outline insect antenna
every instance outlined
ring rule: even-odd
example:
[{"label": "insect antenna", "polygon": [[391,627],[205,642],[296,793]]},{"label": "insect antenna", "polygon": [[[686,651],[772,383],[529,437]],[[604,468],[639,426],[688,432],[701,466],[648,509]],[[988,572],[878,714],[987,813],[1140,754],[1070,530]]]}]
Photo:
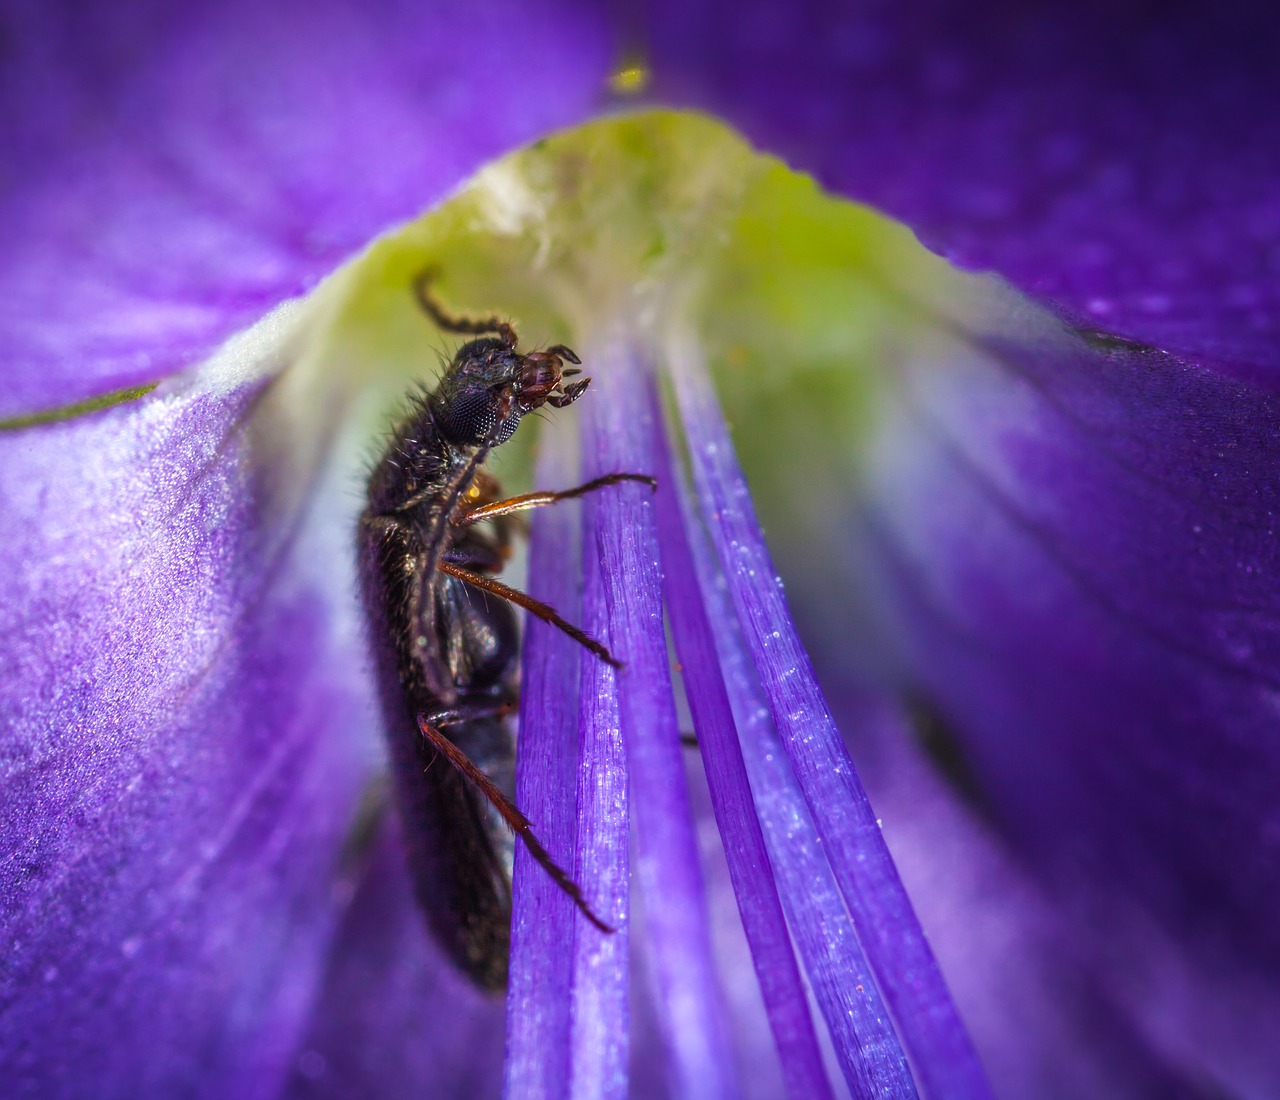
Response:
[{"label": "insect antenna", "polygon": [[518,338],[512,325],[494,316],[483,320],[458,317],[447,312],[430,293],[430,285],[439,273],[438,269],[429,267],[418,274],[413,281],[413,287],[417,301],[423,309],[442,330],[460,334],[480,335],[491,333],[497,334],[509,348],[514,349],[518,343]]}]

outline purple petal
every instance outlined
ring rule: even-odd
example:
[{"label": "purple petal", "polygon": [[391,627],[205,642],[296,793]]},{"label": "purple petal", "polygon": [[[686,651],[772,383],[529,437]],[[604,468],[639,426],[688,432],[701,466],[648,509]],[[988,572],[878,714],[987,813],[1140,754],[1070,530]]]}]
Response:
[{"label": "purple petal", "polygon": [[[574,908],[571,901],[521,845],[516,846],[511,961],[507,1006],[506,1096],[557,1098],[566,1095],[569,1070],[571,964],[566,963],[564,945],[571,942]],[[565,634],[528,617],[521,668],[521,707],[515,802],[534,824],[540,841],[563,866],[571,866],[575,839],[578,699],[580,646]],[[572,622],[579,621],[580,592],[575,571],[564,566],[579,558],[575,519],[569,506],[541,509],[533,517],[527,591]],[[564,452],[563,433],[548,432],[543,435],[536,481],[540,488],[561,489],[573,483],[575,468]]]},{"label": "purple petal", "polygon": [[6,246],[0,271],[0,344],[7,365],[0,417],[52,407],[158,378],[202,359],[223,339],[314,284],[381,231],[440,199],[486,160],[585,115],[600,96],[610,49],[601,20],[570,0],[435,4],[241,1],[228,4],[10,4],[3,23],[8,49],[0,91],[0,235]]},{"label": "purple petal", "polygon": [[[595,533],[609,618],[608,644],[626,667],[617,674],[620,712],[634,802],[636,869],[642,891],[650,962],[661,1008],[671,1093],[677,1096],[718,1097],[734,1093],[720,994],[711,966],[711,945],[704,891],[685,780],[664,630],[656,518],[649,487],[623,483],[594,501],[598,522]],[[646,409],[641,366],[616,349],[592,357],[600,383],[584,416],[588,477],[615,471],[651,474],[654,424]]]},{"label": "purple petal", "polygon": [[672,372],[682,419],[693,433],[689,449],[699,496],[783,746],[795,770],[863,944],[923,1088],[930,1096],[983,1096],[988,1094],[982,1071],[900,881],[874,815],[794,628],[726,429],[695,351],[679,348]]},{"label": "purple petal", "polygon": [[1037,888],[1002,839],[984,826],[904,731],[902,716],[883,706],[876,713],[863,705],[856,711],[860,769],[885,823],[885,835],[924,926],[933,930],[931,940],[998,1095],[1043,1100],[1127,1100],[1134,1097],[1205,1096],[1203,1085],[1181,1073],[1169,1058],[1151,1048],[1135,1030],[1134,1019],[1108,996],[1094,972],[1082,965],[1075,949],[1075,936],[1059,907]]},{"label": "purple petal", "polygon": [[1274,381],[1280,362],[1280,287],[1275,258],[1280,241],[1280,116],[1271,108],[1280,98],[1280,23],[1264,5],[1073,4],[1020,6],[961,0],[920,6],[885,2],[840,7],[813,0],[804,4],[659,4],[645,8],[658,95],[710,109],[836,190],[875,205],[910,224],[931,247],[964,266],[992,268],[1077,322]]},{"label": "purple petal", "polygon": [[1102,355],[1053,332],[1029,346],[980,338],[991,359],[957,346],[943,370],[914,369],[902,378],[900,414],[878,468],[869,530],[885,567],[877,577],[911,677],[939,710],[988,815],[1075,926],[1077,949],[1106,981],[1106,996],[1140,1021],[1146,1040],[1192,1077],[1209,1076],[1240,1095],[1271,1095],[1280,1084],[1273,1036],[1280,1024],[1280,941],[1273,915],[1280,907],[1280,822],[1273,795],[1280,781],[1274,710],[1278,645],[1275,518],[1280,511],[1277,401],[1262,392],[1152,356]]},{"label": "purple petal", "polygon": [[[667,446],[658,441],[651,450],[659,485],[657,504],[666,604],[690,708],[706,768],[706,776],[738,904],[790,1096],[818,1098],[832,1096],[769,861],[762,829],[754,806],[730,702],[720,670],[715,641],[686,536]],[[659,421],[656,398],[650,398],[648,417],[653,423]]]},{"label": "purple petal", "polygon": [[386,1100],[432,1097],[494,1096],[498,1089],[504,1031],[501,1002],[484,994],[462,976],[432,940],[409,884],[400,825],[393,808],[386,804],[370,849],[351,844],[348,854],[352,881],[341,884],[338,898],[348,904],[328,957],[328,968],[305,1035],[301,1041],[287,1095],[298,1100],[373,1096]]},{"label": "purple petal", "polygon": [[234,397],[157,396],[74,422],[0,434],[0,493],[7,530],[0,573],[0,627],[6,642],[0,673],[3,779],[0,881],[6,949],[0,975],[0,1053],[9,1092],[36,1095],[274,1096],[290,1067],[332,930],[331,877],[367,762],[349,733],[369,722],[366,691],[348,656],[354,640],[325,587],[333,578],[296,551],[300,538],[314,552],[314,531],[262,521],[263,488],[250,472],[250,443],[240,429],[251,396],[243,390]]}]

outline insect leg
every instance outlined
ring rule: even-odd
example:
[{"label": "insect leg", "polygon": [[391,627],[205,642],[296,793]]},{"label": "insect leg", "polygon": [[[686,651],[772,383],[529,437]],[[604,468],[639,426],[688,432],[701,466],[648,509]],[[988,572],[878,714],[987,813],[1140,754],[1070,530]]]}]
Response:
[{"label": "insect leg", "polygon": [[547,404],[558,409],[562,409],[575,402],[585,391],[591,381],[589,377],[564,387],[560,394],[553,394],[547,398]]},{"label": "insect leg", "polygon": [[501,718],[513,712],[517,708],[511,702],[495,702],[487,704],[468,703],[466,710],[454,709],[443,709],[432,712],[429,716],[418,716],[427,722],[439,731],[451,725],[485,718]]},{"label": "insect leg", "polygon": [[436,564],[439,570],[481,590],[495,595],[527,610],[545,622],[556,627],[614,668],[622,668],[622,663],[613,657],[608,648],[565,620],[548,605],[495,579],[471,572],[446,560],[441,560]]},{"label": "insect leg", "polygon": [[604,487],[629,481],[640,482],[656,490],[657,484],[655,479],[647,475],[627,473],[615,473],[602,476],[570,489],[559,491],[543,491],[530,493],[477,506],[464,512],[452,521],[456,526],[466,527],[481,521],[547,505],[563,500],[580,497]]},{"label": "insect leg", "polygon": [[576,882],[553,859],[534,834],[530,822],[519,809],[440,729],[441,719],[457,721],[456,712],[445,711],[438,714],[417,716],[417,725],[423,736],[465,777],[484,795],[528,849],[535,860],[587,918],[604,933],[612,933],[617,930],[606,923],[594,913]]},{"label": "insect leg", "polygon": [[460,567],[475,571],[494,573],[500,572],[510,554],[509,538],[504,537],[501,543],[496,546],[481,544],[478,539],[464,546],[447,549],[442,553],[442,559]]}]

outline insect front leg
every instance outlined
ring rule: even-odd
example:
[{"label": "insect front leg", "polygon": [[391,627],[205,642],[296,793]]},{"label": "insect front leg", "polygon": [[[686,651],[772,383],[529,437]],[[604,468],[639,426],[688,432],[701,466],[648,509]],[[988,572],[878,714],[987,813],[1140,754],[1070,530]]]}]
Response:
[{"label": "insect front leg", "polygon": [[463,511],[451,521],[457,526],[467,527],[486,519],[491,519],[552,504],[560,501],[582,497],[591,492],[613,485],[629,482],[636,482],[648,485],[653,491],[657,489],[657,480],[648,475],[631,473],[614,473],[602,476],[567,490],[534,492],[483,504]]}]

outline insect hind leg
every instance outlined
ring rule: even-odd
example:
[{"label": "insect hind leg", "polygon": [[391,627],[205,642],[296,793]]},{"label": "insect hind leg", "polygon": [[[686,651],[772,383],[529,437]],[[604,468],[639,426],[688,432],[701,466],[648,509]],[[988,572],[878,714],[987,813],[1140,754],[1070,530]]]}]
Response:
[{"label": "insect hind leg", "polygon": [[613,657],[608,648],[581,629],[568,622],[547,604],[532,597],[493,578],[469,571],[443,558],[436,566],[440,571],[480,590],[494,595],[529,611],[543,621],[557,628],[615,669],[623,668],[622,662]]},{"label": "insect hind leg", "polygon": [[594,912],[577,883],[554,859],[537,838],[527,817],[467,755],[442,732],[442,726],[478,717],[476,712],[440,711],[430,715],[419,714],[416,720],[420,732],[445,759],[470,782],[493,806],[507,824],[525,845],[535,860],[592,924],[607,935],[617,931]]}]

